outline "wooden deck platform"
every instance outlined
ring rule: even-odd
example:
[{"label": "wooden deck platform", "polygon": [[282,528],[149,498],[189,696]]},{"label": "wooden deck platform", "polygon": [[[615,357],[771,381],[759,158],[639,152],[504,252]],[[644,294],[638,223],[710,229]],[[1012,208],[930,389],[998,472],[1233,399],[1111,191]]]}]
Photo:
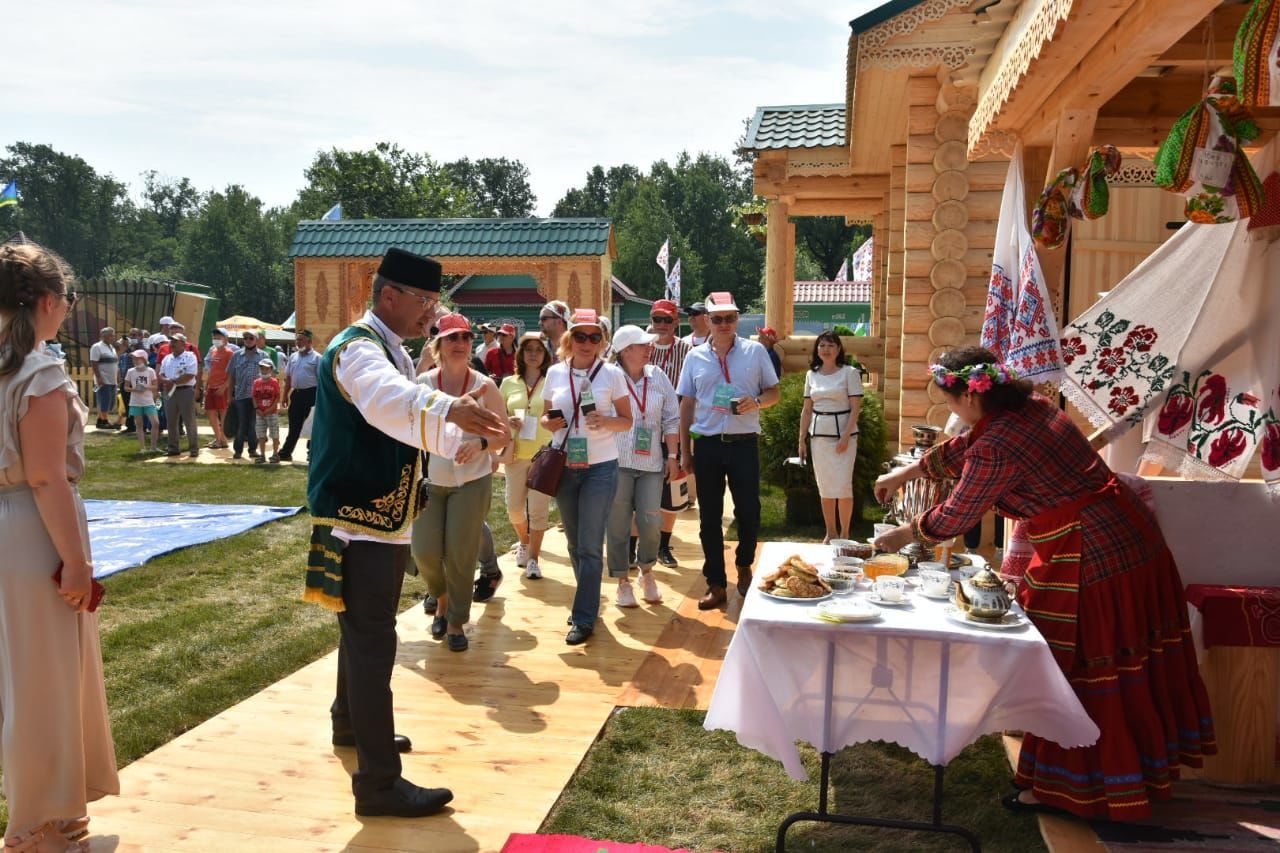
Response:
[{"label": "wooden deck platform", "polygon": [[122,794],[93,804],[93,851],[195,850],[204,851],[497,851],[511,832],[536,832],[617,704],[706,707],[741,603],[731,590],[730,610],[701,613],[695,603],[704,591],[696,514],[688,511],[679,518],[674,544],[682,568],[656,568],[665,603],[623,611],[613,605],[613,585],[605,580],[601,620],[587,645],[569,648],[563,641],[574,586],[562,534],[549,530],[541,562],[543,580],[522,579],[511,554],[501,558],[505,579],[493,601],[473,607],[470,651],[454,654],[429,636],[429,618],[417,607],[399,619],[400,647],[393,683],[398,731],[413,738],[414,751],[404,756],[405,776],[419,784],[450,786],[456,797],[447,813],[427,819],[356,818],[349,788],[355,750],[331,747],[328,708],[333,696],[335,654],[324,657],[131,764],[121,771]]}]

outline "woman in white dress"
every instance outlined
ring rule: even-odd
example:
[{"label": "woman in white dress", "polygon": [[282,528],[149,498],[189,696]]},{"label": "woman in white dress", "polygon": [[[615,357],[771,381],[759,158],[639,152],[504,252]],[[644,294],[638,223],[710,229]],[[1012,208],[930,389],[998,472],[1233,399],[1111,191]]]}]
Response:
[{"label": "woman in white dress", "polygon": [[[93,571],[85,511],[75,486],[84,473],[83,432],[87,411],[61,361],[39,343],[55,337],[76,299],[71,271],[57,255],[33,245],[0,246],[0,552],[5,556],[0,562],[0,766],[9,819],[5,835],[5,850],[45,853],[88,849],[86,842],[71,840],[87,833],[87,803],[120,790],[107,711],[92,580]],[[61,567],[60,582],[50,580]]]},{"label": "woman in white dress", "polygon": [[852,479],[857,450],[858,419],[863,391],[859,371],[847,364],[841,338],[828,329],[817,337],[805,383],[803,408],[801,418],[798,452],[801,459],[812,458],[825,524],[824,542],[850,535],[853,506]]}]

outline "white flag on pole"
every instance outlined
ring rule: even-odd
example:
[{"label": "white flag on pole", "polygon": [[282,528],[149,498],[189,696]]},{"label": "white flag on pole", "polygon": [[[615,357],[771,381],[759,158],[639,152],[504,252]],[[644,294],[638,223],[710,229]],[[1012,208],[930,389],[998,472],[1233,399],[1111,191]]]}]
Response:
[{"label": "white flag on pole", "polygon": [[848,261],[847,257],[839,269],[834,279],[835,282],[844,282],[848,281]]},{"label": "white flag on pole", "polygon": [[669,270],[668,266],[669,260],[669,237],[662,245],[656,257],[656,263],[662,268],[665,277],[669,275]]},{"label": "white flag on pole", "polygon": [[681,297],[681,261],[678,257],[666,280],[666,298],[674,302],[679,306]]}]

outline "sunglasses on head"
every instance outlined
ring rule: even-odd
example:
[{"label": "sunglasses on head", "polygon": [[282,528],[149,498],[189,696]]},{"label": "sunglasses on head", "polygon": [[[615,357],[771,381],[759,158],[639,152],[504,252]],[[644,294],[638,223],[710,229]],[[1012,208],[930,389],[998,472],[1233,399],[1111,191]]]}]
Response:
[{"label": "sunglasses on head", "polygon": [[577,343],[588,343],[599,344],[603,339],[603,334],[598,332],[594,333],[576,332],[571,333],[573,341]]},{"label": "sunglasses on head", "polygon": [[675,322],[673,317],[661,316],[656,315],[650,317],[652,324],[671,324]]},{"label": "sunglasses on head", "polygon": [[735,323],[738,319],[736,314],[717,314],[710,316],[710,322],[714,325],[721,325]]}]

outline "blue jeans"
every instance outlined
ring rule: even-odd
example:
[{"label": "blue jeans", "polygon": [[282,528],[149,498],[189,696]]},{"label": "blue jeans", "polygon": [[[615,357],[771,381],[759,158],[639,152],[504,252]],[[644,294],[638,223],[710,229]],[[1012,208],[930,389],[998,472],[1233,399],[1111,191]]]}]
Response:
[{"label": "blue jeans", "polygon": [[664,472],[647,472],[629,468],[619,468],[616,490],[608,523],[608,569],[610,578],[620,578],[628,576],[630,565],[629,542],[633,516],[638,534],[637,562],[642,571],[651,569],[656,562],[662,517],[660,505],[664,484]]},{"label": "blue jeans", "polygon": [[556,498],[564,525],[570,559],[577,583],[571,614],[572,624],[591,630],[598,615],[606,527],[618,476],[618,465],[616,459],[591,465],[585,469],[565,468]]},{"label": "blue jeans", "polygon": [[100,385],[95,390],[95,395],[98,412],[97,419],[102,420],[109,420],[116,411],[116,405],[117,385]]}]

